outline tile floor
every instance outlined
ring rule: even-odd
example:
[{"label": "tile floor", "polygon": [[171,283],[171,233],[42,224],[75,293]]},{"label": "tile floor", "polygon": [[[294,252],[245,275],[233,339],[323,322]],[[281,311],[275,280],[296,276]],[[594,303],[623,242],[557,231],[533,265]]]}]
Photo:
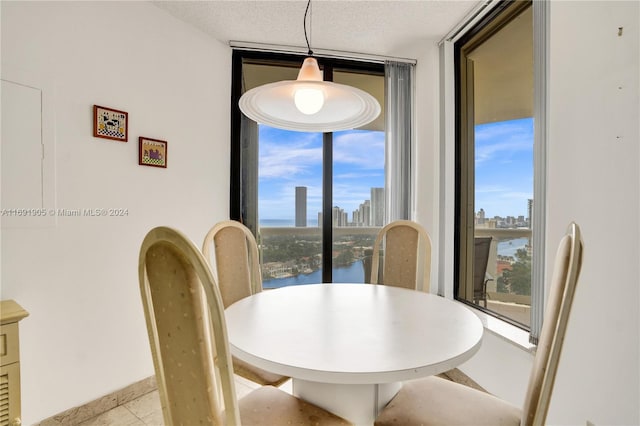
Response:
[{"label": "tile floor", "polygon": [[[81,423],[77,426],[163,426],[163,419],[158,392],[159,391],[155,390],[127,403],[121,405],[95,417]],[[458,370],[454,369],[439,376],[480,390],[484,390],[473,381]],[[259,386],[255,383],[236,375],[235,378],[237,397],[241,398]],[[283,390],[291,394],[291,379],[279,387]]]},{"label": "tile floor", "polygon": [[[163,419],[158,392],[159,391],[155,390],[127,403],[121,405],[95,417],[81,423],[77,426],[163,426]],[[238,398],[243,397],[254,389],[259,385],[235,375],[236,391]],[[291,381],[289,380],[279,387],[284,391],[291,392]]]}]

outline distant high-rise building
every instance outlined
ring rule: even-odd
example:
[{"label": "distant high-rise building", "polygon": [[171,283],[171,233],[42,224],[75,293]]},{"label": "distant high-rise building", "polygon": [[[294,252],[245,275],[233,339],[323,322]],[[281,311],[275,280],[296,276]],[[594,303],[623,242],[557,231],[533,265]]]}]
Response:
[{"label": "distant high-rise building", "polygon": [[346,212],[341,208],[335,205],[332,209],[332,214],[333,226],[336,227],[340,227],[347,226],[347,220],[348,216]]},{"label": "distant high-rise building", "polygon": [[365,200],[364,203],[359,206],[360,213],[360,217],[362,224],[362,226],[371,226],[371,204],[370,200]]},{"label": "distant high-rise building", "polygon": [[295,227],[307,227],[307,187],[303,186],[296,186],[295,189]]},{"label": "distant high-rise building", "polygon": [[318,217],[317,221],[319,229],[320,228],[322,228],[323,224],[323,217],[322,212],[318,212]]},{"label": "distant high-rise building", "polygon": [[365,200],[365,202],[360,204],[358,209],[353,211],[352,216],[353,217],[352,226],[370,226],[370,200]]},{"label": "distant high-rise building", "polygon": [[476,216],[476,225],[484,225],[486,217],[485,216],[485,212],[482,207],[478,212]]},{"label": "distant high-rise building", "polygon": [[383,226],[385,218],[385,201],[384,188],[371,188],[371,205],[370,209],[371,213],[371,217],[370,226]]},{"label": "distant high-rise building", "polygon": [[528,199],[527,208],[528,213],[528,217],[527,219],[529,228],[532,228],[532,215],[533,203],[533,199]]}]

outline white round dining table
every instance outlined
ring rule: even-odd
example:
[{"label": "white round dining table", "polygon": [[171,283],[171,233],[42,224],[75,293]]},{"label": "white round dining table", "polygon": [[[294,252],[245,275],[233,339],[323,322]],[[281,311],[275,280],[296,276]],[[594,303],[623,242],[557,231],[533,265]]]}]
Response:
[{"label": "white round dining table", "polygon": [[232,354],[241,359],[265,370],[292,377],[292,387],[294,395],[320,406],[359,425],[372,424],[377,414],[395,395],[404,381],[441,373],[459,365],[473,356],[480,346],[484,329],[478,317],[462,304],[432,294],[390,286],[366,284],[341,284],[335,283],[292,286],[263,291],[234,303],[224,311]]}]

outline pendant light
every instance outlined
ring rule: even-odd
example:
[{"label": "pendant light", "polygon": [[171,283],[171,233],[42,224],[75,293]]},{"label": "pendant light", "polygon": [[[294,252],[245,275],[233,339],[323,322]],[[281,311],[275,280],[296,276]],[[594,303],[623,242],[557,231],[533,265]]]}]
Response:
[{"label": "pendant light", "polygon": [[309,132],[329,132],[352,129],[368,124],[379,116],[381,109],[376,99],[367,92],[351,86],[324,81],[317,61],[313,56],[307,33],[306,22],[311,0],[308,1],[304,17],[304,31],[308,54],[300,69],[296,80],[289,80],[272,83],[256,87],[243,94],[239,101],[240,109],[246,116],[259,123],[280,129]]}]

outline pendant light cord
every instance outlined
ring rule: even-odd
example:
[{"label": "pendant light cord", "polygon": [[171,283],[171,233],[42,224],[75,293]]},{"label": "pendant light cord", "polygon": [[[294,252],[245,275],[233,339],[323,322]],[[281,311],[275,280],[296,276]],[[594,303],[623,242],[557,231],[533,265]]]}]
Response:
[{"label": "pendant light cord", "polygon": [[309,56],[313,56],[313,52],[311,49],[308,36],[307,33],[307,29],[306,25],[307,17],[311,2],[311,0],[308,0],[304,16],[303,25],[305,37],[306,42],[308,50],[308,54]]}]

